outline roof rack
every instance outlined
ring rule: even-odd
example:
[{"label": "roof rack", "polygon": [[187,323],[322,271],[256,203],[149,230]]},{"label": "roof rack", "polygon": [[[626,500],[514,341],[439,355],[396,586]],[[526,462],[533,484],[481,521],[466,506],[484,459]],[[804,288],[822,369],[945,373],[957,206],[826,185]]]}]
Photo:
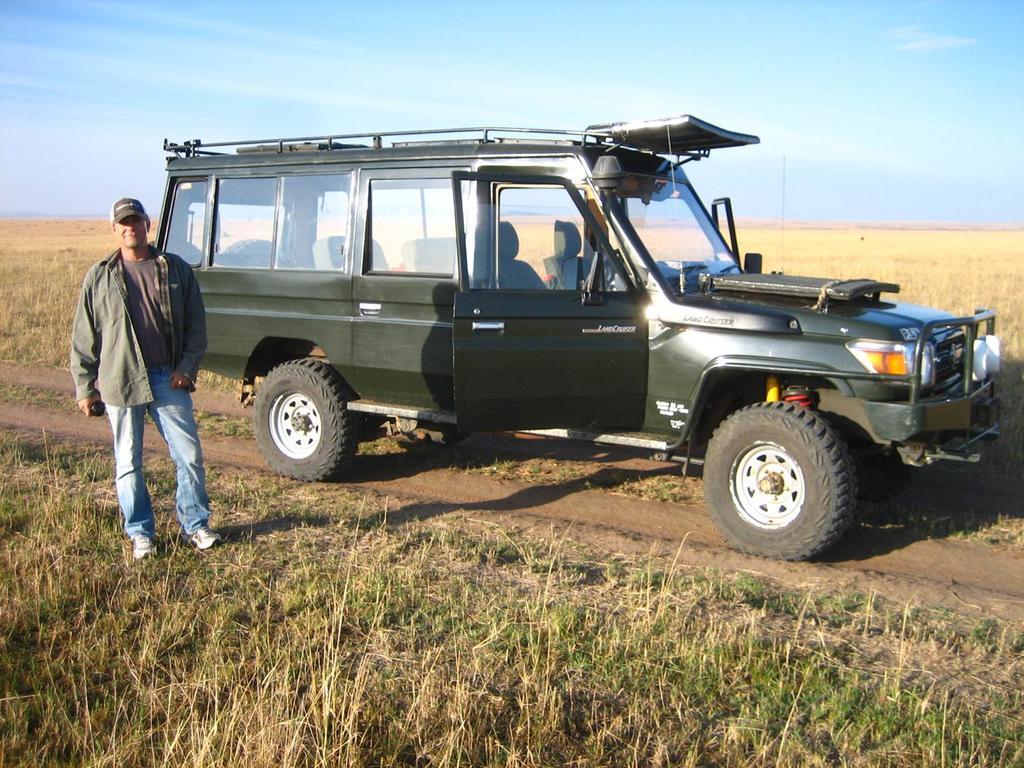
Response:
[{"label": "roof rack", "polygon": [[[358,133],[284,138],[215,142],[208,143],[195,139],[178,144],[164,139],[164,150],[185,157],[224,154],[223,149],[234,148],[238,151],[269,151],[284,152],[300,150],[332,150],[362,148],[382,149],[387,138],[393,146],[404,146],[422,143],[441,143],[443,139],[427,139],[415,142],[394,140],[400,137],[424,137],[439,136],[454,137],[462,133],[462,138],[449,140],[461,143],[495,143],[511,137],[511,134],[535,134],[551,136],[573,137],[585,142],[589,132],[572,130],[506,127],[466,127],[456,128]],[[368,140],[371,144],[352,144],[352,140]]]},{"label": "roof rack", "polygon": [[[427,137],[446,136],[451,143],[491,143],[526,141],[524,135],[550,137],[541,141],[557,141],[569,137],[572,143],[606,145],[609,149],[620,147],[693,159],[707,157],[711,149],[759,143],[759,139],[755,136],[728,131],[688,115],[666,119],[593,125],[583,130],[506,127],[475,127],[360,133],[204,143],[200,138],[176,144],[164,138],[164,150],[182,157],[226,154],[225,149],[234,148],[236,152],[252,152],[329,151],[349,149],[383,148],[385,139],[390,139],[392,147],[423,143],[443,143],[445,139],[421,139],[417,141],[395,141],[395,137]],[[351,140],[369,140],[371,145],[353,144]],[[453,138],[461,133],[463,138]]]}]

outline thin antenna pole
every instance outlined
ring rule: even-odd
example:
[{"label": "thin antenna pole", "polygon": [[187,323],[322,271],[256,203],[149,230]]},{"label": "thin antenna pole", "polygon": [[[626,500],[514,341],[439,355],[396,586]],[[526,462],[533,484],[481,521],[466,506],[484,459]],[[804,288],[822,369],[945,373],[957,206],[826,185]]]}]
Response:
[{"label": "thin antenna pole", "polygon": [[780,251],[780,262],[784,255],[784,241],[786,218],[786,156],[783,154],[782,163],[782,178],[781,201],[781,212]]},{"label": "thin antenna pole", "polygon": [[[670,126],[666,124],[666,132],[668,148],[670,156],[672,154],[671,133]],[[671,168],[671,178],[673,197],[677,194],[675,183],[675,168]]]}]

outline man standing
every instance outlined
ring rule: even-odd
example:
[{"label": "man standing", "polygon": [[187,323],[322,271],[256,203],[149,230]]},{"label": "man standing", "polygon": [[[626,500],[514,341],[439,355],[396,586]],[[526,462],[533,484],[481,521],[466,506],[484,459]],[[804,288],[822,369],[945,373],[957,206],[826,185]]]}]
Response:
[{"label": "man standing", "polygon": [[90,269],[83,282],[72,333],[71,371],[75,381],[78,408],[87,414],[101,412],[104,404],[113,430],[117,494],[135,559],[145,558],[154,552],[155,523],[151,500],[143,475],[142,458],[144,419],[147,411],[167,445],[177,469],[177,516],[185,539],[202,551],[221,541],[221,536],[209,529],[210,514],[201,449],[191,400],[200,361],[207,344],[204,304],[192,268],[176,255],[158,252],[148,244],[149,218],[139,200],[124,197],[113,204],[109,221],[120,248]]}]

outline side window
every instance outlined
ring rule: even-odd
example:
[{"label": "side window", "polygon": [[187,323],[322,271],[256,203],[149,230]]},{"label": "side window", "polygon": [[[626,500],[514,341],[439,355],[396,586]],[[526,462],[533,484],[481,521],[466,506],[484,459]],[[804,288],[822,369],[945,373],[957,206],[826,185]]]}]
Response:
[{"label": "side window", "polygon": [[277,179],[271,178],[255,178],[251,179],[224,179],[219,182],[216,207],[213,258],[213,265],[219,267],[270,268],[272,260]]},{"label": "side window", "polygon": [[[560,185],[524,185],[495,184],[489,197],[490,203],[484,205],[480,189],[477,198],[486,217],[496,201],[495,228],[492,235],[485,222],[466,216],[467,231],[475,231],[475,237],[467,241],[470,288],[479,289],[580,291],[594,264],[597,238],[566,188]],[[628,290],[622,271],[606,254],[602,259],[605,276],[605,289],[611,291]]]},{"label": "side window", "polygon": [[497,287],[503,289],[538,289],[577,290],[586,275],[586,267],[593,261],[593,248],[583,237],[585,221],[564,187],[503,187],[498,190],[498,232]]},{"label": "side window", "polygon": [[456,251],[454,205],[451,182],[446,179],[403,179],[399,180],[371,180],[370,185],[370,198],[367,246],[369,250],[369,271],[380,273],[414,273],[451,276],[454,272]]},{"label": "side window", "polygon": [[175,186],[165,246],[165,250],[179,256],[192,266],[197,266],[202,263],[205,240],[205,224],[207,192],[207,182],[203,180],[179,181]]},{"label": "side window", "polygon": [[284,177],[282,181],[281,204],[278,210],[275,267],[281,269],[295,269],[329,271],[345,270],[346,264],[346,241],[350,195],[350,173],[340,174]]}]

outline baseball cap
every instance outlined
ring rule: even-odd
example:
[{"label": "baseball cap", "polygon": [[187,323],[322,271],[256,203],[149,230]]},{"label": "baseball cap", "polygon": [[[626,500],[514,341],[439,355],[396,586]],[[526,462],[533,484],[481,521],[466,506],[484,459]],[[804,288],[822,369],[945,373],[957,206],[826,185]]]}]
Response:
[{"label": "baseball cap", "polygon": [[130,216],[134,215],[148,220],[148,216],[142,204],[139,200],[131,198],[121,198],[112,205],[110,213],[110,220],[112,223],[121,221]]}]

